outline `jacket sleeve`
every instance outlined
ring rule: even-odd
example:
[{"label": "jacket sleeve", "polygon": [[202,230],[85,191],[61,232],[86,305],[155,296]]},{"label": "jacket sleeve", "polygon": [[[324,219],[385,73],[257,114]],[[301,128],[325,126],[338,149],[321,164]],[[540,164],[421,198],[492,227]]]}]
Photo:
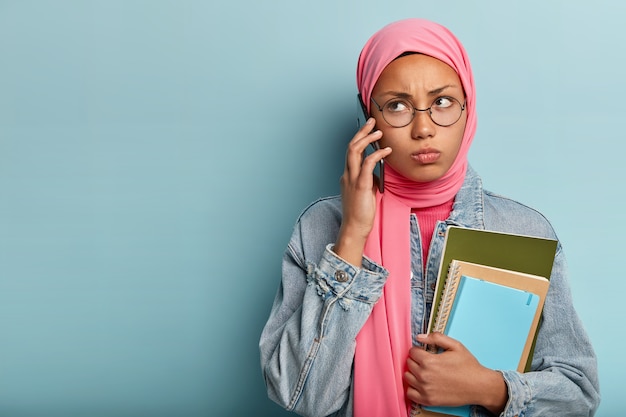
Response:
[{"label": "jacket sleeve", "polygon": [[559,244],[550,282],[550,287],[544,307],[542,324],[539,331],[532,364],[532,371],[527,373],[508,371],[503,372],[509,391],[509,401],[502,415],[506,417],[521,416],[565,415],[570,416],[592,416],[598,407],[600,400],[596,357],[586,332],[573,306],[570,288],[566,278],[566,266],[564,256]]},{"label": "jacket sleeve", "polygon": [[310,219],[303,218],[298,221],[283,258],[281,283],[277,292],[271,312],[260,339],[261,364],[269,397],[288,410],[307,416],[326,416],[346,407],[350,396],[352,381],[352,367],[355,348],[355,338],[381,294],[387,273],[383,268],[364,258],[362,268],[355,268],[334,254],[330,243],[318,244],[319,248],[309,247],[324,237],[317,236],[325,226],[319,224],[311,229]]}]

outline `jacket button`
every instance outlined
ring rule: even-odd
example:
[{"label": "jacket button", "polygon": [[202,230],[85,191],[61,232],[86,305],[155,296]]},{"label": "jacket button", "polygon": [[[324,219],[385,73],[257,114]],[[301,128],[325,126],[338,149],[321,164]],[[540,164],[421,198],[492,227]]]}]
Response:
[{"label": "jacket button", "polygon": [[349,278],[347,273],[345,271],[341,270],[337,270],[334,275],[336,280],[339,282],[344,282],[348,281]]}]

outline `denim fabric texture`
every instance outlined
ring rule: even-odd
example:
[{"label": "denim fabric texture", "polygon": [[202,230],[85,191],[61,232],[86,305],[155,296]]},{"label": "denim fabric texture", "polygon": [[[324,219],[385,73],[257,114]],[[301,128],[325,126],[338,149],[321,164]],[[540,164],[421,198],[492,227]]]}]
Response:
[{"label": "denim fabric texture", "polygon": [[[282,277],[269,318],[260,338],[261,365],[269,397],[285,408],[305,416],[352,416],[352,366],[356,343],[355,338],[381,294],[387,275],[383,267],[364,257],[360,269],[348,264],[333,253],[331,249],[340,228],[342,212],[340,197],[328,197],[315,202],[305,209],[298,219],[283,258]],[[509,400],[501,416],[592,416],[600,402],[596,357],[586,332],[573,306],[562,247],[559,243],[530,373],[502,370],[509,392]],[[513,200],[485,191],[479,176],[469,167],[464,184],[456,197],[449,219],[436,225],[424,269],[418,222],[413,214],[410,219],[412,266],[412,336],[426,331],[447,226],[452,225],[557,239],[556,234],[547,219],[540,213]],[[474,407],[472,413],[475,417],[491,415],[479,407]],[[487,331],[477,326],[477,331]]]}]

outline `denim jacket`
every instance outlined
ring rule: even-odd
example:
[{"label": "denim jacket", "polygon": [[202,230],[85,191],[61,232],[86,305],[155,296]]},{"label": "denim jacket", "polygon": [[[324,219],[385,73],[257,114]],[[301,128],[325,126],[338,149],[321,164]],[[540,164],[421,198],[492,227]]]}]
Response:
[{"label": "denim jacket", "polygon": [[[269,397],[288,410],[307,416],[352,416],[353,397],[352,370],[356,336],[379,298],[388,272],[381,266],[364,257],[361,268],[355,268],[331,252],[341,224],[342,212],[340,197],[330,197],[314,202],[300,215],[284,255],[282,278],[271,312],[260,339],[261,364]],[[559,242],[534,354],[531,372],[502,371],[508,389],[509,399],[502,416],[592,416],[600,402],[596,357],[591,344],[574,308],[567,278],[564,254]],[[557,239],[550,223],[538,212],[513,200],[483,190],[481,178],[470,167],[464,183],[457,195],[449,219],[436,225],[426,262],[423,268],[419,227],[415,216],[411,215],[412,287],[412,336],[425,332],[432,302],[446,228],[452,225]],[[480,407],[473,407],[472,416],[489,416],[488,412]]]}]

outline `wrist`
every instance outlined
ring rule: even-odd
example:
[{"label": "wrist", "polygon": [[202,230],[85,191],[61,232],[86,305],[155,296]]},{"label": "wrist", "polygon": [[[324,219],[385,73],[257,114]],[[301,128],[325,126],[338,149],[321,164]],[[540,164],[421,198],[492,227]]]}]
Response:
[{"label": "wrist", "polygon": [[495,415],[499,415],[503,412],[508,400],[508,387],[501,372],[492,370],[488,370],[485,377],[485,382],[484,389],[481,390],[482,396],[479,404],[481,405]]},{"label": "wrist", "polygon": [[363,254],[367,237],[363,237],[359,235],[352,234],[346,231],[342,228],[340,231],[334,246],[333,251],[336,255],[352,265],[361,268]]}]

